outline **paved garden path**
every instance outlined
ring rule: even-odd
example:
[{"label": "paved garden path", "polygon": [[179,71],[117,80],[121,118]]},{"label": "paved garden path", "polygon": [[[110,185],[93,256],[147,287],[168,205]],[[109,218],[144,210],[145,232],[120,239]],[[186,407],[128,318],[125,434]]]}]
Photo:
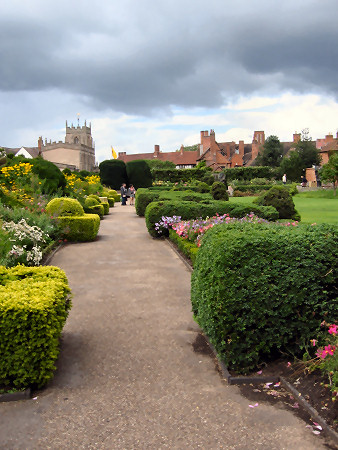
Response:
[{"label": "paved garden path", "polygon": [[64,330],[58,368],[55,378],[45,390],[37,393],[37,399],[0,404],[0,449],[270,449],[324,449],[322,438],[315,436],[291,412],[262,403],[257,408],[249,408],[250,401],[240,395],[237,387],[227,385],[221,378],[211,357],[194,351],[193,345],[198,335],[198,328],[192,318],[190,303],[190,272],[165,241],[150,239],[146,229],[144,219],[137,217],[132,206],[123,207],[118,204],[102,222],[98,240],[91,243],[69,244],[56,253],[51,263],[65,269],[74,295],[73,306]]}]

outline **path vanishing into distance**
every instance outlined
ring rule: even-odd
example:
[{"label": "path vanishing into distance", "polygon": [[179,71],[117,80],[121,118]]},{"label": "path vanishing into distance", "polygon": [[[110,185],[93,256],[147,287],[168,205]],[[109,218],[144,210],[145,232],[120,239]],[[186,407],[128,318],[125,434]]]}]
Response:
[{"label": "path vanishing into distance", "polygon": [[0,404],[0,449],[270,449],[325,449],[324,441],[305,427],[305,423],[289,411],[264,403],[254,408],[247,406],[252,402],[240,395],[238,387],[227,385],[216,369],[214,359],[208,354],[194,351],[194,344],[200,331],[192,317],[190,301],[190,272],[166,241],[152,239],[147,232],[144,219],[137,216],[133,207],[117,204],[102,221],[98,239],[94,242],[64,245],[54,256],[50,264],[58,266],[66,271],[73,294],[73,305],[63,332],[58,368],[54,378],[45,389],[35,393],[36,399]]}]

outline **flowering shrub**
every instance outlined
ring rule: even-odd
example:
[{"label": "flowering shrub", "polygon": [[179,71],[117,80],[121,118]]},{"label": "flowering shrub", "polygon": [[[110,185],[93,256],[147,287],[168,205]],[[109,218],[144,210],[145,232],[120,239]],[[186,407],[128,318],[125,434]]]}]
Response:
[{"label": "flowering shrub", "polygon": [[[309,370],[312,371],[318,368],[327,376],[329,380],[329,384],[330,388],[335,396],[338,396],[338,326],[335,324],[328,324],[328,331],[329,335],[326,339],[328,345],[323,346],[318,348],[316,352],[316,358],[309,361]],[[317,342],[316,338],[311,340],[312,346],[316,346]],[[324,321],[321,325],[327,325]]]},{"label": "flowering shrub", "polygon": [[2,167],[0,170],[0,188],[4,195],[12,198],[16,200],[22,204],[27,201],[31,200],[32,196],[32,190],[31,186],[32,178],[32,164],[28,163],[21,162],[14,165]]},{"label": "flowering shrub", "polygon": [[2,224],[2,228],[8,235],[10,240],[13,244],[11,249],[8,254],[8,266],[14,266],[17,264],[22,263],[29,266],[31,265],[38,266],[43,256],[42,249],[42,245],[45,243],[49,236],[36,226],[29,226],[24,218],[17,223],[12,222],[5,222]]}]

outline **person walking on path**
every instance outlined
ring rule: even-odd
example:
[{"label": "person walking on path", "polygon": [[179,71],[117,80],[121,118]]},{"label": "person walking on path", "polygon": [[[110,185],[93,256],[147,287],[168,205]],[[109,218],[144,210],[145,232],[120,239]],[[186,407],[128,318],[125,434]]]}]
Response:
[{"label": "person walking on path", "polygon": [[134,186],[131,184],[128,190],[128,194],[130,198],[130,205],[133,206],[134,204],[135,194],[136,190]]},{"label": "person walking on path", "polygon": [[126,185],[127,184],[123,183],[120,189],[121,193],[121,205],[124,206],[126,205],[127,195],[127,190]]}]

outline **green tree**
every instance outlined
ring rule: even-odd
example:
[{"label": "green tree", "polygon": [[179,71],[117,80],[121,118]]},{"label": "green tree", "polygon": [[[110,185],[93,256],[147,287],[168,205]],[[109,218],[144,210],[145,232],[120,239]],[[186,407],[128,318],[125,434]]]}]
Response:
[{"label": "green tree", "polygon": [[110,187],[113,189],[120,189],[122,183],[128,183],[126,168],[125,162],[120,160],[114,159],[109,160],[105,160],[99,164],[100,174],[100,179],[102,184]]},{"label": "green tree", "polygon": [[260,149],[259,153],[256,159],[256,165],[261,166],[279,167],[282,159],[283,150],[283,146],[280,142],[277,136],[272,135],[268,137],[263,145]]},{"label": "green tree", "polygon": [[286,173],[287,177],[290,181],[299,181],[304,173],[305,169],[313,166],[314,165],[319,165],[321,160],[319,152],[316,148],[314,143],[308,135],[308,129],[304,129],[302,132],[302,137],[295,145],[290,153],[284,157],[281,163],[281,168],[283,173]]},{"label": "green tree", "polygon": [[320,170],[320,177],[322,181],[332,182],[334,191],[334,197],[336,194],[336,185],[338,182],[338,152],[336,152],[330,156],[329,161],[327,164],[323,165],[323,166]]}]

